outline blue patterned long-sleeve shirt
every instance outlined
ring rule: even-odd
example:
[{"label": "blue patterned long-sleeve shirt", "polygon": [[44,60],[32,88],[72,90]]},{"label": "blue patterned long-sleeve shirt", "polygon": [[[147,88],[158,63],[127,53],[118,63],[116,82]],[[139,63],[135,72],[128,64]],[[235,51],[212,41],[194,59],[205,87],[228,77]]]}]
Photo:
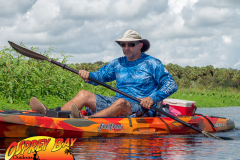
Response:
[{"label": "blue patterned long-sleeve shirt", "polygon": [[[144,53],[142,53],[141,57],[134,61],[128,61],[126,56],[115,59],[95,72],[90,72],[90,77],[94,78],[102,82],[108,82],[116,80],[117,85],[117,89],[130,95],[137,98],[142,98],[149,97],[153,100],[154,104],[166,98],[175,92],[178,88],[172,76],[166,69],[161,62],[161,61],[155,58]],[[129,101],[135,101],[118,93],[116,93],[116,97],[123,98]],[[89,83],[96,85],[96,83],[90,81]],[[159,86],[161,87],[159,90]]]}]

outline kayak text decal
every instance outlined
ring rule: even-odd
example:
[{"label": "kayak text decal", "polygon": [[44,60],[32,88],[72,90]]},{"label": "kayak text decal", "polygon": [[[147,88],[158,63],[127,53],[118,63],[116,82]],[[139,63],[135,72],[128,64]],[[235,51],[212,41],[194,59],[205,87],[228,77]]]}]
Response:
[{"label": "kayak text decal", "polygon": [[76,140],[76,138],[64,138],[66,139],[60,138],[55,138],[44,136],[34,136],[36,137],[31,137],[23,140],[19,142],[12,142],[6,151],[5,155],[5,159],[7,160],[24,159],[31,159],[38,160],[42,159],[47,160],[61,159],[72,160],[74,159],[71,148]]},{"label": "kayak text decal", "polygon": [[121,130],[123,126],[122,124],[117,124],[111,123],[107,124],[101,123],[99,126],[98,130],[101,131],[103,129],[108,129],[110,131],[115,129],[116,130]]},{"label": "kayak text decal", "polygon": [[227,125],[224,123],[217,123],[216,122],[215,127],[223,127]]}]

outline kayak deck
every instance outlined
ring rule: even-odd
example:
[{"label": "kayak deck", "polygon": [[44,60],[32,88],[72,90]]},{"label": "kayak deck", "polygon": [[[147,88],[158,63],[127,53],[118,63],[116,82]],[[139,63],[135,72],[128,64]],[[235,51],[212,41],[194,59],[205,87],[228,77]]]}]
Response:
[{"label": "kayak deck", "polygon": [[[158,134],[193,134],[198,133],[190,128],[170,118],[166,117],[144,117],[128,118],[110,117],[82,119],[78,118],[65,118],[47,117],[35,112],[31,111],[0,111],[0,137],[19,137],[42,136],[77,138],[86,138],[100,136],[115,136],[127,134],[151,134],[149,135]],[[211,117],[199,115],[193,116],[178,116],[179,119],[197,127],[204,131],[209,132],[218,132],[230,130],[235,128],[234,122],[228,119],[219,117]],[[62,113],[62,115],[70,113],[66,111]]]}]

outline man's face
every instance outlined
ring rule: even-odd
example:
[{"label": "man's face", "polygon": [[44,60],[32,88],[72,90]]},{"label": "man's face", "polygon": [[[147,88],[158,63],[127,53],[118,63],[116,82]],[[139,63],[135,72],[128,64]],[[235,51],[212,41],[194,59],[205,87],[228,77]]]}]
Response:
[{"label": "man's face", "polygon": [[137,42],[121,42],[120,45],[122,48],[124,55],[127,57],[128,61],[133,61],[138,59],[141,55],[141,49],[143,45],[143,43]]}]

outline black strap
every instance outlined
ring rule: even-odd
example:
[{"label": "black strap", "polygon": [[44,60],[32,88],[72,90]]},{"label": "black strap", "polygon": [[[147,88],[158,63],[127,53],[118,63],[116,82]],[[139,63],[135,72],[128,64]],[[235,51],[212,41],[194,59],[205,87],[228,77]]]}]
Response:
[{"label": "black strap", "polygon": [[126,113],[127,119],[128,117],[130,127],[132,127],[132,124],[131,117],[129,116],[130,115]]},{"label": "black strap", "polygon": [[145,114],[149,112],[149,109],[145,109],[141,115],[141,116],[138,117],[143,117]]},{"label": "black strap", "polygon": [[216,130],[214,124],[205,116],[201,114],[197,114],[197,113],[194,115],[199,115],[205,118],[210,124],[215,132],[216,132]]},{"label": "black strap", "polygon": [[67,65],[65,64],[63,64],[62,68],[65,69]]}]

